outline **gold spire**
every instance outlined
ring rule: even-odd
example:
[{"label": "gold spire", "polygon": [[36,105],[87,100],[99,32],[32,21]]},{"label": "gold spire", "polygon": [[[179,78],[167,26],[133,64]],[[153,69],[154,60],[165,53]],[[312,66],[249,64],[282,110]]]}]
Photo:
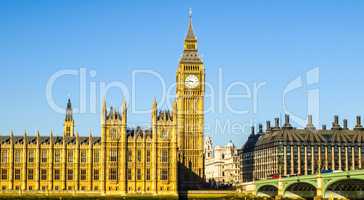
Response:
[{"label": "gold spire", "polygon": [[190,7],[189,12],[189,23],[187,35],[185,39],[186,40],[196,40],[196,39],[195,35],[193,31],[192,20],[192,10]]},{"label": "gold spire", "polygon": [[155,97],[154,97],[152,105],[152,109],[155,110],[157,110],[157,105],[158,107],[157,102],[157,101]]},{"label": "gold spire", "polygon": [[125,99],[126,98],[123,98],[122,103],[122,108],[121,112],[125,112],[127,109],[127,103]]},{"label": "gold spire", "polygon": [[184,53],[182,57],[181,61],[192,60],[196,62],[201,62],[201,61],[196,52],[197,52],[197,39],[194,33],[192,23],[192,11],[190,8],[189,15],[189,22],[187,34],[184,43]]},{"label": "gold spire", "polygon": [[106,98],[104,95],[102,102],[102,107],[101,114],[100,118],[101,124],[104,124],[106,120],[107,110],[106,105],[107,107],[106,102]]}]

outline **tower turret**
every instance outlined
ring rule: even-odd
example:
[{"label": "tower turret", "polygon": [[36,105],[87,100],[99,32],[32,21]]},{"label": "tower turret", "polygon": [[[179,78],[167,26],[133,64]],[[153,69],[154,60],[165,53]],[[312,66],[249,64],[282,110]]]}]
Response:
[{"label": "tower turret", "polygon": [[177,101],[175,101],[177,100],[173,101],[172,110],[172,116],[174,121],[177,122],[177,111],[178,113],[177,108]]},{"label": "tower turret", "polygon": [[93,145],[93,136],[91,128],[89,131],[89,139],[88,140],[90,149],[92,149]]},{"label": "tower turret", "polygon": [[157,103],[156,98],[153,99],[152,108],[152,123],[155,124],[157,120],[158,111],[158,107]]},{"label": "tower turret", "polygon": [[122,115],[122,125],[126,127],[127,123],[127,108],[128,110],[127,105],[125,98],[122,103],[122,107],[121,111]]},{"label": "tower turret", "polygon": [[53,146],[54,142],[53,133],[53,129],[51,129],[50,136],[50,145]]},{"label": "tower turret", "polygon": [[102,108],[100,116],[100,120],[101,124],[104,124],[106,120],[107,110],[106,105],[107,107],[106,103],[106,99],[107,98],[103,97],[102,104]]},{"label": "tower turret", "polygon": [[73,113],[72,104],[70,99],[68,99],[66,111],[66,115],[64,125],[64,137],[74,137],[74,124]]}]

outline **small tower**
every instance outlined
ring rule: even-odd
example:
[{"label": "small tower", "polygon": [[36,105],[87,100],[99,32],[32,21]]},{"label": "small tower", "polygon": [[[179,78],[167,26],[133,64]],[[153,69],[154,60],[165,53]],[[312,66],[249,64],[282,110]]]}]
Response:
[{"label": "small tower", "polygon": [[122,103],[122,104],[121,108],[122,107],[121,111],[122,115],[122,126],[126,128],[127,124],[127,108],[128,110],[127,105],[125,98]]},{"label": "small tower", "polygon": [[106,97],[103,97],[102,103],[102,107],[100,119],[101,125],[105,124],[107,116],[107,110],[106,105],[107,107],[106,102]]},{"label": "small tower", "polygon": [[66,111],[66,115],[64,125],[64,137],[74,137],[74,124],[73,113],[71,101],[69,98],[68,101]]},{"label": "small tower", "polygon": [[153,100],[152,107],[152,125],[155,125],[157,121],[158,109],[157,101],[155,97]]},{"label": "small tower", "polygon": [[204,147],[205,151],[205,159],[207,160],[211,160],[213,157],[213,142],[211,137],[207,137],[205,141]]},{"label": "small tower", "polygon": [[104,98],[103,100],[101,114],[100,118],[101,126],[101,133],[102,141],[105,142],[118,142],[121,138],[125,131],[122,131],[122,130],[124,126],[126,130],[126,119],[127,118],[123,119],[126,114],[127,109],[126,104],[127,103],[123,103],[122,108],[120,109],[110,106],[109,111],[106,107],[106,99]]}]

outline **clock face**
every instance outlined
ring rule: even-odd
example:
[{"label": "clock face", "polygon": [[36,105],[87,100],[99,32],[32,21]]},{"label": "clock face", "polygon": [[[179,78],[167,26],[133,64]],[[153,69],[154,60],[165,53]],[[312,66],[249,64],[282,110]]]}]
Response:
[{"label": "clock face", "polygon": [[199,86],[200,83],[198,77],[195,75],[188,75],[185,80],[185,84],[187,88],[193,89]]}]

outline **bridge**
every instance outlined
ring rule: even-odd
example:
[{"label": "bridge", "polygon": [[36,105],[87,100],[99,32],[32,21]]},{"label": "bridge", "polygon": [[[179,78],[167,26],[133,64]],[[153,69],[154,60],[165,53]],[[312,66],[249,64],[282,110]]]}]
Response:
[{"label": "bridge", "polygon": [[276,179],[260,180],[253,183],[254,187],[254,195],[260,197],[274,197],[277,199],[287,198],[298,199],[364,199],[364,170],[357,170],[353,171],[348,171],[336,173],[321,174],[313,175],[292,177]]}]

